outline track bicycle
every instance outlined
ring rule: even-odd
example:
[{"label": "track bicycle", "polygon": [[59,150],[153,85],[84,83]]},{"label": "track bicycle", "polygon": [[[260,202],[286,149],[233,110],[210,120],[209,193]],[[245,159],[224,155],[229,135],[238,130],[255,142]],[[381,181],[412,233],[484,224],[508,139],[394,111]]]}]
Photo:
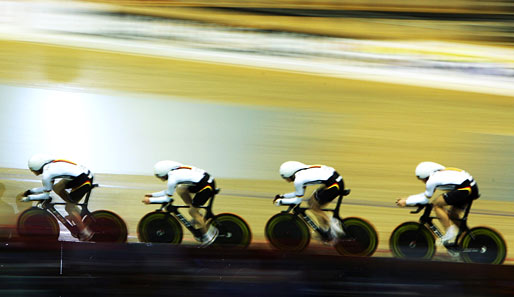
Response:
[{"label": "track bicycle", "polygon": [[[180,244],[183,239],[183,230],[182,225],[193,234],[195,238],[201,237],[203,231],[195,228],[193,222],[188,220],[180,213],[180,209],[191,207],[187,205],[173,205],[173,200],[166,203],[160,203],[160,208],[145,215],[139,222],[137,227],[139,241],[144,242],[161,243]],[[205,210],[204,217],[208,229],[211,224],[218,229],[219,233],[215,240],[210,246],[214,247],[233,248],[247,248],[251,241],[252,235],[249,225],[240,217],[234,214],[228,213],[224,213],[215,215],[212,211],[212,206],[216,195],[221,190],[216,188],[207,205],[198,207]]]},{"label": "track bicycle", "polygon": [[[36,205],[21,212],[17,220],[17,231],[22,240],[38,240],[57,241],[60,233],[60,229],[59,222],[68,229],[73,237],[78,238],[79,230],[72,220],[67,216],[63,216],[55,207],[57,205],[66,205],[66,202],[52,202],[52,198],[44,200],[38,201]],[[87,192],[83,203],[76,204],[82,209],[80,215],[85,225],[94,233],[92,237],[89,241],[98,242],[126,242],[128,233],[126,225],[122,218],[113,212],[106,210],[98,210],[91,212],[88,209],[88,204],[92,189],[100,186],[91,180],[92,185],[91,189]]]},{"label": "track bicycle", "polygon": [[[506,257],[506,243],[500,233],[488,227],[475,227],[470,229],[467,224],[467,219],[471,208],[472,202],[468,204],[462,218],[456,220],[459,226],[459,231],[454,242],[445,245],[451,255],[457,257],[468,263],[476,263],[499,264],[503,263]],[[429,204],[417,204],[418,209],[410,212],[416,214],[425,209],[418,222],[406,222],[399,225],[392,233],[389,242],[392,253],[395,257],[402,258],[431,260],[436,251],[435,239],[444,236],[439,229],[432,221],[438,217],[430,216],[433,206],[430,202]]]},{"label": "track bicycle", "polygon": [[[300,204],[294,204],[288,206],[287,210],[282,211],[269,219],[265,227],[265,236],[272,246],[282,251],[291,252],[301,252],[307,247],[311,239],[311,234],[309,227],[322,239],[326,239],[326,233],[306,213],[310,208],[300,206]],[[323,211],[328,211],[333,213],[333,218],[339,221],[339,223],[345,233],[341,237],[334,240],[334,247],[341,255],[354,256],[370,256],[376,251],[378,243],[378,235],[374,228],[370,223],[363,219],[355,217],[350,217],[342,219],[339,215],[340,207],[343,197],[349,195],[351,189],[345,189],[339,196],[336,205],[334,209],[323,209]]]}]

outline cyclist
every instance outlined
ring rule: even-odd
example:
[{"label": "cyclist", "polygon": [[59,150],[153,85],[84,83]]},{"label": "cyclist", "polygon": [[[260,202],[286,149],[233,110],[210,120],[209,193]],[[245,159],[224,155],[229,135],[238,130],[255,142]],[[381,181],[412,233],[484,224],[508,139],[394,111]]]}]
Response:
[{"label": "cyclist", "polygon": [[290,193],[276,195],[274,201],[275,206],[290,204],[300,204],[305,193],[305,189],[309,185],[319,184],[320,185],[307,200],[310,208],[313,213],[317,218],[323,232],[322,237],[322,241],[329,242],[343,235],[344,233],[338,221],[332,217],[329,221],[328,215],[322,209],[328,204],[341,194],[344,189],[344,182],[342,177],[336,172],[334,168],[323,165],[307,165],[297,161],[286,161],[280,167],[279,172],[282,178],[289,182],[294,182],[295,191]]},{"label": "cyclist", "polygon": [[[167,203],[173,201],[172,196],[175,190],[187,206],[189,206],[189,214],[191,214],[193,226],[201,231],[203,235],[195,236],[195,240],[202,242],[202,246],[208,246],[215,240],[218,235],[218,229],[212,225],[207,229],[205,220],[200,212],[200,206],[204,205],[208,200],[214,196],[215,186],[215,180],[204,170],[191,166],[187,166],[177,162],[168,160],[164,160],[156,163],[154,167],[154,172],[155,176],[163,181],[167,181],[167,189],[150,194],[146,194],[142,202],[146,204],[155,203]],[[191,193],[196,194],[192,200]]]},{"label": "cyclist", "polygon": [[[446,167],[437,163],[431,162],[422,162],[417,165],[415,172],[417,178],[427,185],[425,192],[404,198],[397,199],[397,205],[401,207],[410,206],[417,204],[426,204],[433,195],[436,190],[446,191],[434,199],[433,204],[434,210],[438,218],[446,231],[445,235],[441,239],[443,244],[446,245],[453,243],[458,234],[459,228],[457,219],[459,219],[467,205],[473,200],[479,198],[479,193],[477,184],[471,175],[467,172],[461,169]],[[447,211],[446,209],[447,205],[452,207]]]},{"label": "cyclist", "polygon": [[[42,187],[29,189],[23,195],[22,202],[47,200],[51,200],[50,193],[52,190],[62,198],[66,202],[65,209],[69,215],[68,218],[76,225],[79,230],[78,239],[84,241],[90,240],[94,234],[83,222],[80,214],[80,210],[77,205],[87,192],[91,191],[93,174],[88,169],[81,165],[65,160],[56,158],[50,155],[42,154],[34,154],[28,161],[28,168],[37,176],[42,175]],[[59,182],[55,182],[58,178]]]}]

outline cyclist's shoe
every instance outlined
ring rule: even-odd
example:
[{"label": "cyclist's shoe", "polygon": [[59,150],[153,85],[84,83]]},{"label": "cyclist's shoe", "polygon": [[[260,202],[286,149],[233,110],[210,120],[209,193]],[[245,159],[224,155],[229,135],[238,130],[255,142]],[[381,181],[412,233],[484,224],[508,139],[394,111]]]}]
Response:
[{"label": "cyclist's shoe", "polygon": [[332,245],[334,241],[337,237],[335,237],[333,232],[330,227],[328,230],[323,230],[318,234],[318,238],[323,244],[328,245]]},{"label": "cyclist's shoe", "polygon": [[448,246],[446,245],[451,245],[455,240],[459,230],[457,226],[455,225],[451,225],[446,232],[445,235],[442,236],[441,241],[443,245]]},{"label": "cyclist's shoe", "polygon": [[456,250],[458,249],[453,248],[449,247],[451,248],[447,248],[448,253],[452,258],[456,259],[460,258],[460,251]]},{"label": "cyclist's shoe", "polygon": [[82,230],[78,235],[78,239],[81,241],[90,241],[93,237],[95,233],[91,231],[87,230]]},{"label": "cyclist's shoe", "polygon": [[215,227],[211,225],[206,233],[202,235],[201,239],[200,240],[201,242],[200,247],[206,247],[212,244],[216,239],[219,234],[219,230]]}]

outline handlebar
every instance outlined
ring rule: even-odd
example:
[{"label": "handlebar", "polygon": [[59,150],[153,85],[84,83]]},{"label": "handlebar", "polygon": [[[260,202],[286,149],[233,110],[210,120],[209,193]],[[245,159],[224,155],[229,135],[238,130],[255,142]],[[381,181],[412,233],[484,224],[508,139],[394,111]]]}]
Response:
[{"label": "handlebar", "polygon": [[429,203],[427,204],[419,204],[413,205],[418,208],[417,209],[413,211],[410,211],[410,213],[415,214],[421,212],[424,208],[430,206],[428,205],[432,205]]}]

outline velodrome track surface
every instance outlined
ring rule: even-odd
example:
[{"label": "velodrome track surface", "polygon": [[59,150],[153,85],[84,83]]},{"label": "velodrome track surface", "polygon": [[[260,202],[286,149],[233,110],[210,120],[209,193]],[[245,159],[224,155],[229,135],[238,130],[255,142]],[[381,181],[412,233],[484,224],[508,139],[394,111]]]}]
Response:
[{"label": "velodrome track surface", "polygon": [[[434,296],[446,291],[455,296],[509,295],[512,291],[513,278],[514,208],[511,200],[513,113],[512,97],[481,92],[470,92],[328,77],[295,72],[176,59],[16,41],[1,41],[0,78],[3,84],[24,88],[104,93],[121,92],[120,97],[143,93],[178,97],[199,105],[237,106],[269,113],[278,112],[278,120],[265,128],[253,127],[275,136],[251,144],[258,147],[253,160],[244,158],[238,166],[251,173],[259,172],[258,177],[237,179],[232,176],[218,178],[218,185],[222,190],[215,203],[215,213],[232,212],[243,217],[250,225],[254,237],[249,250],[229,253],[195,248],[191,235],[186,233],[184,248],[138,244],[136,230],[138,220],[156,206],[146,206],[139,202],[145,193],[161,190],[164,185],[152,177],[140,175],[98,174],[96,181],[102,186],[93,192],[90,210],[109,209],[123,217],[129,228],[129,244],[112,246],[78,243],[28,248],[16,243],[2,246],[1,296],[67,296],[78,286],[83,294],[140,295],[147,291],[156,295],[169,295],[171,291],[183,296],[198,295],[268,294],[320,296],[325,295],[368,296],[404,294]],[[509,248],[505,266],[489,266],[454,263],[440,247],[434,262],[410,262],[391,259],[387,241],[392,230],[400,223],[419,218],[393,206],[398,196],[421,192],[423,186],[413,178],[412,169],[421,158],[468,169],[479,182],[482,196],[474,205],[469,220],[470,226],[484,225],[493,227],[503,234]],[[341,215],[362,217],[370,221],[379,232],[379,249],[371,259],[356,259],[337,256],[334,251],[313,241],[307,251],[300,255],[282,255],[271,251],[264,238],[265,221],[281,209],[271,205],[274,194],[290,191],[292,186],[281,181],[276,173],[278,165],[286,159],[298,159],[310,163],[328,163],[341,171],[353,193],[343,201]],[[29,206],[14,200],[17,194],[38,184],[38,179],[25,170],[2,168],[0,172],[0,196],[2,225],[12,225],[20,211]],[[2,156],[17,147],[28,130],[18,130],[18,122],[2,124]],[[128,132],[134,141],[162,132],[157,125],[141,134],[136,131]],[[293,130],[279,117],[286,112],[296,125],[313,126],[310,130]],[[225,148],[214,142],[209,148],[209,160],[223,154]],[[227,166],[221,159],[205,169],[215,172]],[[151,144],[145,142],[139,153],[145,155]],[[151,171],[150,163],[140,171]],[[185,282],[192,285],[187,290],[181,285]],[[117,118],[122,123],[134,120]],[[290,114],[302,115],[299,120]],[[63,232],[62,240],[70,237]]]}]

